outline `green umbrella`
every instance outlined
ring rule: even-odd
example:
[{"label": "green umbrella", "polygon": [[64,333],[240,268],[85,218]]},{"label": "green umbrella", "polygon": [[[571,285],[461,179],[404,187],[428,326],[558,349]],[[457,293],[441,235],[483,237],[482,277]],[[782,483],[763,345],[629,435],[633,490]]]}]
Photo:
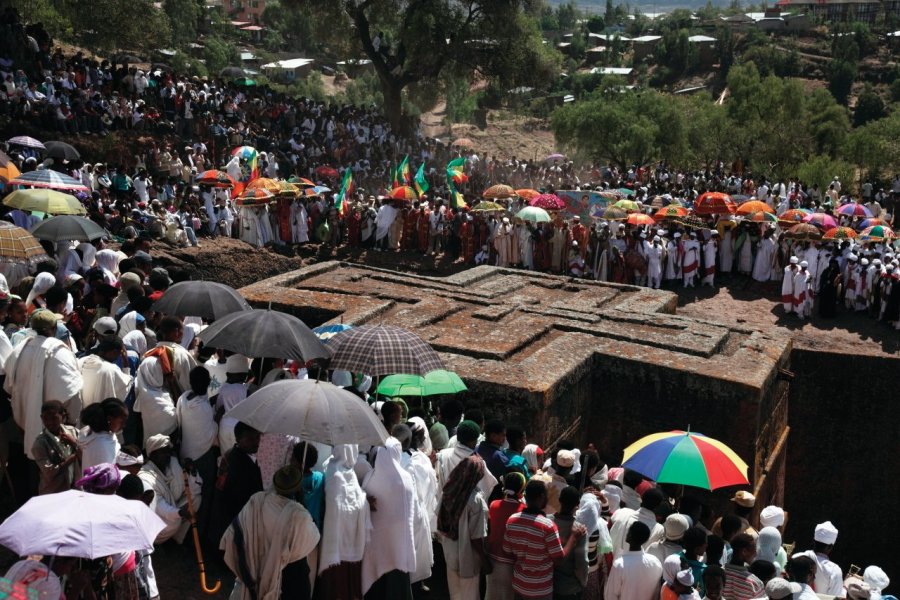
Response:
[{"label": "green umbrella", "polygon": [[537,207],[529,206],[520,210],[515,216],[524,221],[528,221],[536,223],[547,223],[552,222],[549,213],[545,210]]},{"label": "green umbrella", "polygon": [[453,394],[467,390],[466,385],[456,373],[444,370],[434,370],[423,376],[404,374],[391,375],[384,378],[376,390],[378,394],[388,396],[426,396],[444,394]]}]

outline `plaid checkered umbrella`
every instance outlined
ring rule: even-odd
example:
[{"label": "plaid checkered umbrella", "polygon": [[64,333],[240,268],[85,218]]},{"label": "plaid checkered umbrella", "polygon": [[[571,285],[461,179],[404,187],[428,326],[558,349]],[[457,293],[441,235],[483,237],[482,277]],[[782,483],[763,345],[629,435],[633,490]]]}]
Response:
[{"label": "plaid checkered umbrella", "polygon": [[291,315],[277,311],[254,309],[231,313],[219,319],[198,335],[205,345],[240,353],[251,358],[286,358],[304,361],[330,357],[329,352],[313,332],[299,319]]},{"label": "plaid checkered umbrella", "polygon": [[17,145],[29,148],[43,150],[45,149],[45,145],[35,138],[27,136],[18,136],[8,139],[7,143],[11,145]]},{"label": "plaid checkered umbrella", "polygon": [[80,181],[61,173],[47,169],[42,169],[22,174],[8,182],[11,185],[20,185],[38,188],[46,188],[60,191],[85,192],[90,191]]},{"label": "plaid checkered umbrella", "polygon": [[48,258],[43,248],[37,239],[26,230],[6,222],[0,221],[0,262],[25,265],[31,267]]},{"label": "plaid checkered umbrella", "polygon": [[356,373],[361,373],[376,377],[394,374],[424,375],[432,371],[445,368],[438,354],[428,344],[415,334],[399,327],[378,325],[357,327],[337,334],[329,342],[328,347],[332,353],[329,369],[341,369]]}]

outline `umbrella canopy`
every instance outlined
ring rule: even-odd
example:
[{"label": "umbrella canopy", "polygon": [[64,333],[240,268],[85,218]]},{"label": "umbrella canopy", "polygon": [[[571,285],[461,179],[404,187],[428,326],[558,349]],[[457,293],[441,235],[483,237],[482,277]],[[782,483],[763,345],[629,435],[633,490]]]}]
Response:
[{"label": "umbrella canopy", "polygon": [[389,197],[395,200],[412,201],[416,200],[418,196],[415,190],[408,186],[400,186],[393,189],[390,193]]},{"label": "umbrella canopy", "polygon": [[803,221],[804,218],[812,212],[807,209],[791,209],[778,216],[778,220],[782,222],[795,224]]},{"label": "umbrella canopy", "polygon": [[857,228],[861,230],[870,227],[877,225],[888,225],[883,219],[873,217],[873,218],[864,219],[858,224]]},{"label": "umbrella canopy", "polygon": [[521,220],[536,223],[547,223],[551,222],[551,218],[548,212],[544,209],[533,206],[529,206],[520,210],[515,216]]},{"label": "umbrella canopy", "polygon": [[159,533],[165,528],[165,523],[142,502],[130,501],[115,495],[102,495],[73,490],[59,493],[34,496],[0,525],[0,543],[20,556],[37,555],[64,556],[91,559],[138,550],[150,549]]},{"label": "umbrella canopy", "polygon": [[198,335],[202,342],[212,347],[237,352],[252,358],[286,358],[304,361],[330,357],[329,352],[318,338],[300,319],[288,314],[272,310],[250,309],[231,313],[219,319]]},{"label": "umbrella canopy", "polygon": [[645,214],[639,213],[633,213],[627,216],[626,223],[636,226],[645,225],[654,225],[656,222],[653,217]]},{"label": "umbrella canopy", "polygon": [[[7,160],[5,164],[0,165],[0,184],[5,184],[22,174],[12,161]],[[6,154],[0,153],[4,158]]]},{"label": "umbrella canopy", "polygon": [[245,299],[229,286],[217,282],[201,281],[185,281],[174,284],[166,290],[161,298],[154,303],[153,310],[167,315],[200,317],[208,321],[217,320],[236,312],[252,310]]},{"label": "umbrella canopy", "polygon": [[417,335],[407,330],[395,326],[383,325],[373,326],[369,325],[355,328],[335,335],[329,342],[329,348],[332,352],[330,368],[366,374],[375,377],[401,373],[424,375],[431,371],[444,368],[443,362],[435,351]]},{"label": "umbrella canopy", "polygon": [[241,196],[237,198],[237,206],[246,206],[262,204],[266,204],[269,200],[275,196],[271,191],[263,188],[256,188],[254,189],[246,190]]},{"label": "umbrella canopy", "polygon": [[8,182],[11,185],[18,185],[57,190],[58,191],[89,192],[88,188],[82,184],[82,182],[71,177],[48,169],[42,169],[22,174]]},{"label": "umbrella canopy", "polygon": [[719,192],[705,192],[694,202],[693,207],[694,212],[699,215],[722,214],[734,214],[737,209],[737,206],[731,196],[727,194]]},{"label": "umbrella canopy", "polygon": [[251,181],[246,185],[245,192],[257,189],[263,189],[270,192],[274,195],[280,193],[281,189],[281,186],[279,182],[273,179],[261,177]]},{"label": "umbrella canopy", "polygon": [[50,141],[45,143],[46,152],[44,153],[49,157],[56,158],[68,161],[80,160],[80,153],[71,145],[67,143],[59,141]]},{"label": "umbrella canopy", "polygon": [[785,235],[792,239],[804,241],[818,241],[822,239],[822,231],[813,224],[803,223],[792,226]]},{"label": "umbrella canopy", "polygon": [[503,206],[495,202],[481,201],[475,207],[470,210],[476,212],[487,212],[504,211],[507,209]]},{"label": "umbrella canopy", "polygon": [[748,466],[735,452],[719,441],[701,434],[681,431],[673,431],[649,435],[628,446],[624,451],[623,467],[633,470],[656,482],[686,485],[712,490],[725,487],[748,484],[747,474]]},{"label": "umbrella canopy", "polygon": [[867,228],[860,233],[860,238],[865,241],[889,241],[897,238],[895,232],[888,227],[883,225],[876,225]]},{"label": "umbrella canopy", "polygon": [[113,62],[126,64],[131,63],[139,63],[143,61],[140,58],[130,54],[125,53],[119,54],[113,57]]},{"label": "umbrella canopy", "polygon": [[7,144],[16,145],[29,148],[41,150],[45,150],[46,148],[44,144],[35,138],[27,136],[16,136],[7,140]]},{"label": "umbrella canopy", "polygon": [[547,162],[562,161],[566,159],[565,155],[558,153],[554,153],[545,157],[544,161]]},{"label": "umbrella canopy", "polygon": [[4,221],[0,223],[0,262],[25,265],[31,267],[48,258],[43,248],[38,240],[26,230]]},{"label": "umbrella canopy", "polygon": [[288,181],[301,187],[302,188],[312,188],[316,187],[316,183],[306,178],[298,177],[291,177]]},{"label": "umbrella canopy", "polygon": [[3,199],[3,204],[21,210],[36,211],[56,215],[60,214],[67,215],[86,214],[86,209],[74,196],[49,189],[26,189],[14,191]]},{"label": "umbrella canopy", "polygon": [[826,230],[834,228],[838,226],[838,224],[834,218],[829,215],[822,213],[812,213],[803,218],[803,222],[815,225],[821,229]]},{"label": "umbrella canopy", "polygon": [[392,375],[384,378],[378,386],[376,393],[387,396],[424,396],[459,393],[468,389],[460,377],[454,372],[443,370],[435,370],[423,376],[402,374]]},{"label": "umbrella canopy", "polygon": [[302,189],[301,194],[302,196],[307,198],[314,197],[318,196],[319,194],[314,187],[308,187]]},{"label": "umbrella canopy", "polygon": [[852,202],[841,206],[837,209],[837,213],[845,216],[869,218],[873,217],[873,215],[869,209],[860,203]]},{"label": "umbrella canopy", "polygon": [[458,138],[451,143],[451,146],[455,147],[468,148],[472,148],[476,145],[471,139],[467,138]]},{"label": "umbrella canopy", "polygon": [[615,207],[624,210],[629,213],[634,212],[639,212],[641,208],[636,201],[623,199],[619,200],[612,205]]},{"label": "umbrella canopy", "polygon": [[852,228],[844,227],[836,227],[826,231],[823,236],[822,240],[844,240],[856,238],[858,234]]},{"label": "umbrella canopy", "polygon": [[223,171],[212,169],[200,173],[196,180],[197,184],[226,189],[234,188],[238,183],[233,178]]},{"label": "umbrella canopy", "polygon": [[492,199],[501,198],[510,198],[516,195],[516,191],[510,186],[503,184],[499,184],[490,187],[482,193],[484,198]]},{"label": "umbrella canopy", "polygon": [[302,189],[299,185],[287,182],[288,181],[279,181],[280,189],[276,195],[283,196],[298,197],[302,193]]},{"label": "umbrella canopy", "polygon": [[515,194],[519,197],[527,201],[529,201],[539,196],[540,196],[540,192],[536,190],[527,188],[523,188],[521,189],[516,189]]},{"label": "umbrella canopy", "polygon": [[614,221],[623,220],[627,218],[628,213],[623,209],[616,206],[610,206],[604,210],[603,215],[603,219]]},{"label": "umbrella canopy", "polygon": [[751,222],[765,223],[772,222],[770,223],[778,222],[778,217],[773,213],[762,211],[758,211],[747,214],[744,219]]},{"label": "umbrella canopy", "polygon": [[278,433],[300,437],[305,440],[331,445],[343,444],[374,445],[383,445],[389,435],[381,421],[367,403],[354,394],[330,383],[307,379],[303,380],[284,380],[267,385],[251,395],[224,415],[247,424],[264,433]]},{"label": "umbrella canopy", "polygon": [[690,215],[680,220],[683,226],[690,229],[703,229],[707,227],[707,224],[703,220],[698,217],[694,215]]},{"label": "umbrella canopy", "polygon": [[244,76],[245,72],[243,68],[236,66],[227,66],[220,70],[220,77],[227,78],[236,78]]},{"label": "umbrella canopy", "polygon": [[688,215],[688,211],[686,208],[679,206],[668,206],[670,207],[663,208],[659,210],[654,214],[653,219],[660,220],[684,217]]},{"label": "umbrella canopy", "polygon": [[336,334],[349,329],[352,329],[352,326],[344,324],[334,324],[330,325],[325,325],[314,328],[312,330],[321,341],[326,342],[336,335]]},{"label": "umbrella canopy", "polygon": [[328,166],[319,166],[315,171],[317,175],[321,177],[332,178],[338,178],[340,175],[338,171],[332,167]]},{"label": "umbrella canopy", "polygon": [[566,206],[565,202],[555,194],[547,193],[538,196],[529,201],[530,206],[539,208],[550,211],[555,211],[564,209]]},{"label": "umbrella canopy", "polygon": [[754,212],[767,212],[774,213],[775,211],[769,205],[764,202],[756,200],[751,200],[743,203],[737,207],[736,213],[740,215],[748,215]]},{"label": "umbrella canopy", "polygon": [[38,239],[56,242],[72,240],[77,241],[90,242],[108,235],[107,231],[95,222],[83,217],[68,215],[60,215],[42,221],[31,230],[32,235]]},{"label": "umbrella canopy", "polygon": [[332,192],[332,189],[327,187],[328,186],[314,186],[316,187],[312,188],[317,194],[321,194],[328,193]]}]

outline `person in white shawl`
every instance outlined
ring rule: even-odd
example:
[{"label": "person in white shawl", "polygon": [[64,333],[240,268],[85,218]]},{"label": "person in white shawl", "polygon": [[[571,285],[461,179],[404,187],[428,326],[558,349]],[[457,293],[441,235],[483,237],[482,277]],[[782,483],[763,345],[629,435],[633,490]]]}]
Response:
[{"label": "person in white shawl", "polygon": [[46,272],[37,273],[31,289],[26,298],[26,306],[30,309],[45,307],[45,302],[43,298],[44,294],[52,287],[56,284],[56,279],[54,275]]},{"label": "person in white shawl", "polygon": [[[79,365],[83,376],[82,401],[82,409],[88,405],[100,402],[107,398],[125,399],[132,384],[132,378],[128,370],[128,363],[125,356],[125,345],[117,336],[113,335],[99,342],[93,353],[79,360]],[[118,358],[122,358],[124,367],[120,368],[115,362]]]},{"label": "person in white shawl", "polygon": [[118,268],[119,256],[117,252],[107,249],[97,251],[95,259],[97,267],[101,269],[104,275],[107,285],[115,286],[118,280],[119,271]]},{"label": "person in white shawl", "polygon": [[135,381],[135,387],[136,397],[133,410],[141,414],[145,445],[151,436],[159,434],[168,435],[174,432],[177,427],[174,402],[165,381],[158,357],[149,356],[144,358],[138,369]]},{"label": "person in white shawl", "polygon": [[397,217],[398,211],[391,203],[385,202],[379,209],[376,217],[375,224],[376,225],[375,240],[378,247],[386,247],[388,234],[391,226]]},{"label": "person in white shawl", "polygon": [[24,431],[25,449],[26,455],[32,460],[32,443],[42,430],[40,410],[43,403],[50,400],[61,401],[70,415],[80,415],[80,397],[83,381],[75,354],[66,344],[54,337],[58,320],[56,315],[50,311],[42,310],[31,316],[31,327],[36,334],[12,349],[5,361],[6,378],[4,384],[5,391],[10,395],[13,417],[17,425]]},{"label": "person in white shawl", "polygon": [[[432,573],[433,559],[432,534],[437,529],[433,522],[435,518],[437,480],[429,459],[424,457],[430,475],[422,469],[421,459],[413,460],[413,455],[422,455],[422,453],[412,449],[413,432],[409,426],[401,423],[394,426],[391,433],[402,443],[401,465],[412,477],[416,493],[417,515],[414,525],[416,564],[416,570],[410,574],[410,582],[414,583],[428,579]],[[421,433],[417,441],[421,444]]]},{"label": "person in white shawl", "polygon": [[319,532],[309,512],[298,502],[292,499],[302,488],[302,474],[294,466],[285,466],[274,475],[274,491],[256,493],[252,496],[222,537],[219,548],[224,551],[224,561],[237,578],[230,596],[230,600],[308,600],[312,594],[306,557],[313,552],[320,540]]},{"label": "person in white shawl", "polygon": [[301,199],[296,199],[291,206],[291,220],[292,242],[300,244],[309,242],[308,229],[308,214],[305,205]]},{"label": "person in white shawl", "polygon": [[359,451],[357,445],[340,444],[335,446],[325,468],[325,513],[319,559],[319,592],[323,598],[332,598],[336,600],[350,600],[361,596],[361,563],[366,547],[369,543],[372,526],[370,508],[366,496],[360,485],[354,470]]},{"label": "person in white shawl", "polygon": [[[147,440],[145,446],[148,459],[137,475],[144,483],[145,490],[153,490],[154,494],[150,507],[167,525],[157,536],[154,544],[159,544],[174,538],[177,543],[182,543],[190,525],[183,471],[174,455],[174,450],[170,438],[165,435],[154,435]],[[201,481],[197,475],[189,475],[188,480],[193,508],[196,512],[201,502]]]},{"label": "person in white shawl", "polygon": [[81,258],[82,272],[85,272],[95,266],[97,249],[93,244],[86,242],[81,242],[76,248],[76,250],[81,252]]},{"label": "person in white shawl", "polygon": [[249,244],[256,247],[261,247],[263,243],[260,238],[260,224],[259,226],[260,215],[254,207],[248,206],[241,206],[239,211],[240,225],[240,239]]},{"label": "person in white shawl", "polygon": [[378,448],[373,471],[367,475],[362,486],[373,505],[371,539],[378,540],[378,544],[367,544],[363,558],[362,571],[362,593],[371,595],[372,600],[404,599],[411,597],[410,574],[416,571],[416,564],[414,528],[417,505],[412,477],[401,465],[402,444],[397,438],[389,437],[383,448]]}]

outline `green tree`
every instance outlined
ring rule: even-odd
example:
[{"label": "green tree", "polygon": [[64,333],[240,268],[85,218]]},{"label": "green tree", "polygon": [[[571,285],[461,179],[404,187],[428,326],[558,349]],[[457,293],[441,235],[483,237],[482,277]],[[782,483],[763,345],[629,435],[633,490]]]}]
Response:
[{"label": "green tree", "polygon": [[568,2],[559,5],[556,12],[557,20],[560,30],[569,31],[576,27],[575,26],[580,14],[574,0],[569,0]]},{"label": "green tree", "polygon": [[741,132],[740,127],[730,120],[724,106],[713,103],[707,95],[699,94],[693,96],[672,98],[681,104],[681,110],[684,115],[687,129],[687,144],[689,148],[688,158],[694,165],[701,164],[707,167],[711,166],[718,160],[731,161],[738,147],[737,141]]},{"label": "green tree", "polygon": [[726,77],[734,61],[736,43],[730,27],[718,27],[716,35],[716,50],[720,67],[720,73],[722,77]]},{"label": "green tree", "polygon": [[887,117],[869,123],[852,131],[848,136],[844,151],[847,157],[862,169],[867,171],[877,178],[883,173],[900,171],[900,112],[895,112]]},{"label": "green tree", "polygon": [[317,37],[314,30],[315,24],[311,17],[307,8],[303,6],[287,9],[279,0],[269,0],[263,13],[262,20],[272,32],[279,34],[286,49],[297,51],[310,51],[316,49]]},{"label": "green tree", "polygon": [[203,56],[206,63],[207,70],[216,77],[225,66],[236,66],[240,64],[240,58],[239,53],[236,47],[217,37],[210,36],[204,39],[204,45]]},{"label": "green tree", "polygon": [[420,81],[437,80],[445,69],[463,66],[486,79],[496,81],[501,90],[526,85],[544,85],[558,75],[561,56],[552,48],[545,48],[537,23],[524,10],[526,0],[470,0],[463,2],[451,0],[286,0],[286,7],[308,7],[312,18],[320,22],[328,22],[330,26],[320,28],[317,34],[329,40],[340,38],[349,41],[371,61],[382,87],[385,114],[397,131],[410,131],[413,123],[403,114],[403,90]]},{"label": "green tree", "polygon": [[586,27],[590,33],[600,33],[604,30],[606,26],[605,21],[603,17],[599,15],[592,15],[587,21]]},{"label": "green tree", "polygon": [[822,155],[817,155],[809,158],[799,165],[796,170],[796,176],[807,185],[818,184],[819,189],[826,190],[834,176],[838,176],[840,181],[849,182],[854,181],[855,170],[853,165],[845,161]]},{"label": "green tree", "polygon": [[70,20],[79,42],[92,49],[104,53],[111,53],[119,49],[138,50],[146,50],[163,48],[171,44],[172,36],[170,21],[166,14],[155,6],[151,0],[93,0],[86,2],[68,0],[58,5],[62,13]]},{"label": "green tree", "polygon": [[883,118],[885,115],[885,106],[883,100],[870,84],[866,84],[865,88],[858,98],[854,111],[853,123],[854,127],[860,127],[870,122]]},{"label": "green tree", "polygon": [[167,16],[171,25],[173,43],[177,46],[183,46],[197,40],[199,21],[205,11],[205,6],[196,0],[164,0],[162,4],[163,10]]},{"label": "green tree", "polygon": [[846,107],[839,105],[831,94],[826,89],[817,89],[807,99],[807,112],[809,116],[808,129],[813,139],[816,153],[829,156],[833,158],[837,157],[844,145],[847,135],[850,130],[850,121]]},{"label": "green tree", "polygon": [[848,102],[852,87],[858,73],[857,63],[848,60],[834,59],[830,63],[828,69],[828,89],[839,103],[846,105]]}]

